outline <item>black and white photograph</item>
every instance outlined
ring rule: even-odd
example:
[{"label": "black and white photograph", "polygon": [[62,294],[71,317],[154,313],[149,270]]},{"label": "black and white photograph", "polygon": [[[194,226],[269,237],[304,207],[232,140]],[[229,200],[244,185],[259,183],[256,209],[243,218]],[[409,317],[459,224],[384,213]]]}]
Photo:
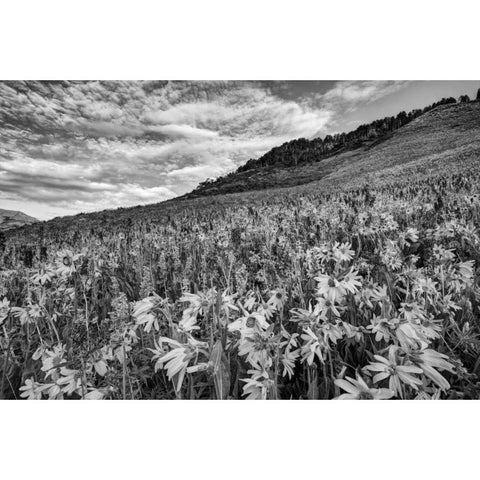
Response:
[{"label": "black and white photograph", "polygon": [[434,9],[415,1],[390,7],[376,0],[364,4],[274,3],[160,2],[67,5],[55,1],[5,8],[4,57],[0,62],[0,403],[6,476],[52,477],[53,472],[75,478],[148,478],[153,475],[177,478],[301,478],[321,475],[363,478],[375,473],[391,479],[472,477],[476,442],[467,435],[479,428],[478,405],[480,398],[480,72],[476,58],[474,3],[438,4]]},{"label": "black and white photograph", "polygon": [[1,283],[2,360],[1,397],[12,399],[328,399],[478,399],[480,394],[480,338],[478,281],[480,198],[480,81],[17,81],[0,83]]}]

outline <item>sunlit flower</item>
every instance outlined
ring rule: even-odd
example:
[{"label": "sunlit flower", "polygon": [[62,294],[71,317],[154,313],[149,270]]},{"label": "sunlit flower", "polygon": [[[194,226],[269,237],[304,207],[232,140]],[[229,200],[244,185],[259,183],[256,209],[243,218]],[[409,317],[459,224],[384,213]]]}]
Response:
[{"label": "sunlit flower", "polygon": [[328,275],[321,274],[314,279],[318,282],[317,287],[317,295],[327,298],[333,302],[343,299],[346,293],[346,289],[342,282],[338,281],[335,277]]},{"label": "sunlit flower", "polygon": [[403,398],[403,389],[402,384],[408,385],[415,390],[422,384],[421,380],[413,375],[411,374],[423,374],[422,369],[414,365],[406,365],[399,363],[398,352],[398,348],[394,346],[390,346],[387,359],[379,355],[373,355],[377,362],[370,363],[364,368],[367,370],[380,373],[374,374],[373,381],[375,384],[385,379],[389,379],[389,388],[397,395]]}]

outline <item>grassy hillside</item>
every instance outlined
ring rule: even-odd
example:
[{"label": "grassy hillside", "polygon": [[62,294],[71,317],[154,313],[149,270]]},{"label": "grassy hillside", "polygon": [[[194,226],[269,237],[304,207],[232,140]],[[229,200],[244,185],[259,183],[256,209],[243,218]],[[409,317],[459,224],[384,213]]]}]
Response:
[{"label": "grassy hillside", "polygon": [[480,150],[480,102],[471,102],[437,106],[404,126],[375,140],[366,140],[359,146],[345,151],[324,156],[319,155],[317,161],[290,167],[275,165],[242,171],[220,179],[212,184],[185,196],[187,198],[202,196],[297,185],[320,180],[326,185],[333,181],[346,181],[357,176],[413,162],[417,163],[448,162],[459,156],[477,155]]}]

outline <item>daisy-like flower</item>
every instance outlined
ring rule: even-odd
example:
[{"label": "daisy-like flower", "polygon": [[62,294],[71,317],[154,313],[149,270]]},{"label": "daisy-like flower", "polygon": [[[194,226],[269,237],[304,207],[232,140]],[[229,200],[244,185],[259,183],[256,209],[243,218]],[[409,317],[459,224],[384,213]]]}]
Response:
[{"label": "daisy-like flower", "polygon": [[413,292],[420,295],[426,295],[430,298],[434,298],[438,293],[436,289],[437,283],[432,280],[433,279],[426,277],[428,278],[417,278],[414,284],[413,288]]},{"label": "daisy-like flower", "polygon": [[247,361],[254,367],[257,368],[261,367],[266,368],[271,366],[273,362],[272,356],[276,346],[271,335],[271,332],[262,332],[256,331],[249,335],[243,335],[240,341],[238,353],[242,356],[245,356]]},{"label": "daisy-like flower", "polygon": [[53,350],[45,350],[44,355],[42,359],[42,365],[41,369],[45,374],[45,379],[53,375],[56,376],[60,367],[65,363],[64,357],[65,353],[65,349],[63,345],[57,345],[53,347]]},{"label": "daisy-like flower", "polygon": [[351,248],[351,243],[346,243],[338,244],[338,242],[336,242],[333,247],[333,254],[335,258],[338,262],[347,262],[351,261],[355,253]]},{"label": "daisy-like flower", "polygon": [[282,377],[283,376],[287,375],[290,380],[294,374],[294,370],[296,361],[300,355],[300,349],[292,349],[297,346],[296,340],[290,340],[292,341],[287,342],[287,346],[283,352],[280,356],[280,361],[283,367]]},{"label": "daisy-like flower", "polygon": [[336,344],[338,340],[342,339],[344,335],[343,329],[341,328],[340,324],[335,324],[331,322],[327,321],[317,327],[317,333],[320,332],[325,340]]},{"label": "daisy-like flower", "polygon": [[447,361],[449,358],[445,355],[438,352],[432,349],[424,349],[420,351],[411,353],[409,356],[412,362],[420,368],[425,376],[432,380],[440,389],[447,391],[450,387],[449,382],[436,370],[445,370],[451,373],[454,373],[454,365]]},{"label": "daisy-like flower", "polygon": [[283,291],[279,289],[277,290],[272,291],[272,294],[270,298],[267,302],[270,305],[278,311],[281,311],[286,300],[286,296],[284,291]]},{"label": "daisy-like flower", "polygon": [[437,244],[435,244],[433,248],[433,254],[435,259],[441,262],[445,262],[453,260],[455,257],[454,252],[453,254],[453,249],[446,249],[441,246]]},{"label": "daisy-like flower", "polygon": [[379,317],[374,315],[371,321],[371,324],[366,327],[372,334],[375,334],[375,341],[379,342],[383,340],[384,341],[388,342],[392,336],[392,332],[396,326],[397,322],[395,320]]},{"label": "daisy-like flower", "polygon": [[361,278],[358,274],[358,272],[354,271],[352,267],[349,272],[345,274],[342,280],[342,285],[346,291],[348,291],[354,294],[358,291],[358,287],[362,287]]},{"label": "daisy-like flower", "polygon": [[32,282],[39,285],[44,285],[48,282],[51,282],[52,278],[56,275],[53,269],[49,267],[42,267],[40,270],[31,277]]},{"label": "daisy-like flower", "polygon": [[357,380],[347,376],[346,379],[336,379],[334,382],[338,387],[347,392],[335,398],[337,399],[344,400],[381,400],[393,398],[394,394],[392,390],[384,388],[373,388],[369,387],[360,375],[357,375]]},{"label": "daisy-like flower", "polygon": [[402,384],[405,384],[411,387],[415,390],[418,390],[418,386],[422,384],[421,380],[413,375],[411,374],[421,374],[423,373],[422,369],[414,365],[405,365],[399,363],[398,352],[398,347],[392,345],[389,348],[388,359],[385,358],[379,355],[373,355],[377,362],[370,363],[364,368],[367,370],[378,373],[373,376],[373,382],[377,383],[385,379],[389,379],[389,388],[403,399],[403,389]]},{"label": "daisy-like flower", "polygon": [[402,315],[407,321],[422,320],[425,318],[425,313],[423,309],[417,303],[413,302],[414,303],[401,303],[401,306],[399,310]]},{"label": "daisy-like flower", "polygon": [[336,318],[341,316],[340,310],[340,306],[337,305],[334,300],[330,300],[330,298],[318,297],[317,300],[314,311],[314,315],[315,315],[322,319],[327,319],[329,313],[333,314]]},{"label": "daisy-like flower", "polygon": [[316,355],[322,364],[324,362],[324,353],[329,350],[328,344],[322,336],[318,336],[313,332],[311,328],[308,327],[303,329],[303,333],[301,334],[301,338],[304,342],[301,348],[302,363],[307,361],[307,364],[311,366],[314,361]]},{"label": "daisy-like flower", "polygon": [[270,303],[263,302],[257,307],[257,312],[262,315],[268,320],[270,320],[273,316],[277,310],[275,306],[274,305]]},{"label": "daisy-like flower", "polygon": [[228,330],[232,332],[237,331],[249,333],[253,333],[254,330],[266,330],[270,325],[267,321],[264,315],[257,312],[253,312],[248,315],[248,311],[246,316],[241,317],[229,324]]},{"label": "daisy-like flower", "polygon": [[78,254],[74,255],[70,250],[66,249],[57,252],[57,258],[56,262],[57,270],[56,270],[59,275],[68,276],[76,271],[76,267],[75,263],[83,254]]},{"label": "daisy-like flower", "polygon": [[299,325],[303,327],[312,326],[318,322],[318,316],[316,312],[312,307],[311,303],[308,304],[308,310],[304,309],[297,308],[291,310],[292,316],[290,320],[294,322],[298,322]]},{"label": "daisy-like flower", "polygon": [[342,300],[346,294],[346,290],[342,282],[338,281],[335,277],[328,275],[321,274],[314,279],[318,282],[317,287],[317,295],[327,298],[333,302],[337,300]]}]

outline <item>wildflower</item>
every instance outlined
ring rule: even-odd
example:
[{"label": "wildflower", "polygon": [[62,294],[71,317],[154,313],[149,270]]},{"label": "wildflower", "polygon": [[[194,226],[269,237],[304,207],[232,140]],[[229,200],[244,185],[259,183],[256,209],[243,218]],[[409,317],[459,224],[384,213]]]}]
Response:
[{"label": "wildflower", "polygon": [[418,278],[415,282],[413,288],[413,292],[421,295],[425,295],[431,298],[435,297],[438,293],[436,287],[437,283],[430,278]]},{"label": "wildflower", "polygon": [[377,342],[384,341],[388,342],[391,337],[391,333],[394,328],[396,324],[395,320],[384,318],[378,317],[374,315],[371,321],[371,324],[366,327],[373,334],[375,334],[375,341]]},{"label": "wildflower", "polygon": [[149,333],[153,327],[157,332],[159,329],[159,324],[157,316],[151,311],[158,305],[158,297],[147,297],[140,301],[136,302],[132,314],[136,321],[137,325],[143,325],[146,333]]},{"label": "wildflower", "polygon": [[352,268],[349,272],[345,274],[343,279],[342,281],[342,285],[346,291],[348,291],[354,294],[358,291],[357,287],[361,287],[363,285],[360,281],[361,277]]},{"label": "wildflower", "polygon": [[287,346],[284,351],[280,356],[280,361],[283,367],[283,371],[282,376],[288,375],[289,380],[294,374],[294,369],[296,361],[300,355],[300,350],[298,349],[293,350],[292,348],[296,347],[297,343],[294,341],[288,342]]},{"label": "wildflower", "polygon": [[270,298],[267,302],[267,304],[271,305],[275,310],[280,311],[282,310],[284,304],[286,299],[285,297],[285,293],[281,290],[273,290]]},{"label": "wildflower", "polygon": [[401,306],[399,310],[403,317],[408,321],[421,320],[425,318],[425,314],[423,309],[415,302],[409,303],[401,303]]},{"label": "wildflower", "polygon": [[392,390],[384,388],[370,388],[359,374],[356,380],[350,377],[346,377],[346,380],[342,379],[337,379],[333,382],[340,388],[347,392],[337,397],[337,399],[345,400],[349,399],[356,400],[378,400],[389,399],[393,397],[394,393]]},{"label": "wildflower", "polygon": [[412,353],[409,358],[411,358],[412,362],[420,368],[425,376],[429,378],[441,389],[446,391],[450,388],[450,384],[436,369],[441,370],[445,370],[451,373],[454,373],[454,366],[448,361],[448,356],[431,349],[424,349],[420,351]]},{"label": "wildflower", "polygon": [[251,335],[244,335],[240,342],[238,353],[242,356],[246,356],[246,359],[254,368],[271,366],[273,362],[272,355],[275,349],[275,345],[269,332],[262,332],[256,331]]},{"label": "wildflower", "polygon": [[329,349],[327,342],[323,338],[318,336],[313,332],[311,328],[307,327],[303,329],[304,334],[301,334],[301,338],[304,342],[301,348],[302,362],[306,361],[308,365],[312,365],[316,355],[322,364],[324,362],[324,352],[328,351]]},{"label": "wildflower", "polygon": [[42,267],[40,270],[31,277],[32,282],[42,286],[46,284],[47,282],[51,282],[55,274],[55,273],[52,268],[46,267]]},{"label": "wildflower", "polygon": [[299,308],[293,309],[291,310],[292,316],[290,320],[294,322],[298,322],[300,326],[304,327],[313,325],[318,322],[316,307],[314,312],[311,303],[308,304],[308,310]]},{"label": "wildflower", "polygon": [[453,249],[446,249],[439,245],[435,244],[433,248],[433,254],[435,259],[441,262],[447,262],[452,260],[456,257],[455,256],[453,252]]},{"label": "wildflower", "polygon": [[265,316],[257,312],[250,313],[249,315],[247,311],[247,315],[239,318],[233,322],[229,324],[228,329],[230,332],[237,331],[243,331],[247,330],[252,331],[258,329],[265,330],[270,326],[265,317]]},{"label": "wildflower", "polygon": [[338,299],[342,300],[346,293],[346,290],[342,282],[338,281],[335,277],[321,274],[314,279],[318,282],[317,289],[317,295],[327,298],[333,302]]},{"label": "wildflower", "polygon": [[51,350],[45,350],[43,359],[42,360],[42,365],[41,370],[45,372],[45,379],[57,373],[59,368],[65,363],[64,358],[65,350],[63,345],[57,345]]},{"label": "wildflower", "polygon": [[340,244],[336,243],[333,247],[333,254],[335,258],[338,262],[348,262],[352,260],[353,256],[355,253],[351,248],[351,243],[344,243]]},{"label": "wildflower", "polygon": [[71,369],[64,367],[63,366],[60,370],[61,377],[56,381],[57,385],[64,385],[62,388],[62,392],[68,395],[81,392],[82,384],[81,376],[79,371]]},{"label": "wildflower", "polygon": [[241,380],[247,383],[243,387],[243,395],[247,397],[248,400],[266,400],[269,392],[272,388],[274,384],[273,380],[270,379],[267,371],[263,369],[253,369],[246,372],[252,377],[245,379]]},{"label": "wildflower", "polygon": [[377,383],[385,379],[389,379],[389,387],[396,395],[400,395],[403,399],[403,393],[402,382],[417,391],[419,385],[423,384],[421,380],[413,376],[412,374],[421,374],[423,370],[414,365],[404,365],[398,362],[398,347],[392,346],[389,347],[388,359],[385,358],[379,355],[373,355],[377,362],[370,363],[364,369],[375,372],[380,372],[373,376],[373,382]]},{"label": "wildflower", "polygon": [[32,379],[34,378],[32,377],[25,380],[25,385],[18,389],[22,392],[20,395],[21,398],[25,398],[29,400],[36,400],[41,399],[42,395],[42,391],[39,387],[42,385]]},{"label": "wildflower", "polygon": [[334,303],[336,302],[327,298],[319,297],[315,306],[314,315],[318,316],[323,319],[327,319],[329,313],[334,315],[336,317],[340,317],[340,307]]},{"label": "wildflower", "polygon": [[273,316],[277,310],[276,306],[271,303],[263,302],[257,307],[257,312],[264,316],[265,316],[266,319],[270,320]]},{"label": "wildflower", "polygon": [[[166,337],[161,337],[158,343],[155,343],[155,349],[148,349],[155,354],[151,361],[156,360],[155,368],[155,372],[162,368],[167,369],[167,376],[174,384],[175,392],[180,392],[187,369],[191,360],[195,358],[201,353],[208,356],[208,352],[204,349],[208,346],[206,343],[197,341],[190,337],[189,343],[184,344]],[[168,344],[172,350],[165,352],[162,343]]]},{"label": "wildflower", "polygon": [[57,261],[56,259],[57,272],[59,275],[68,276],[75,272],[76,270],[75,262],[83,255],[79,254],[74,255],[70,250],[65,249],[57,252]]}]

